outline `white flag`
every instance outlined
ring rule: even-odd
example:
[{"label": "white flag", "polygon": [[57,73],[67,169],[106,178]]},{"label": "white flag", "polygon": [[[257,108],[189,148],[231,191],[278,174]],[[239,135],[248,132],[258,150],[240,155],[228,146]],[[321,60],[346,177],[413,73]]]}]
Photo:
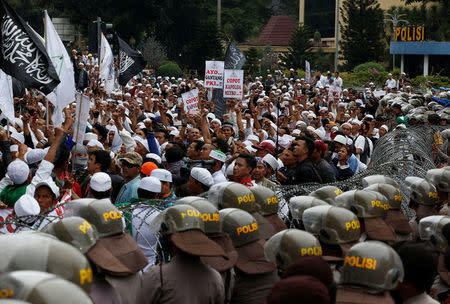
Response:
[{"label": "white flag", "polygon": [[75,86],[73,65],[64,45],[55,29],[46,10],[45,12],[45,44],[47,52],[52,61],[54,67],[58,75],[61,82],[59,84],[52,93],[48,94],[47,97],[55,106],[53,121],[55,126],[60,126],[62,123],[62,111],[64,108],[75,100]]},{"label": "white flag", "polygon": [[101,37],[100,62],[100,68],[99,75],[101,80],[104,81],[107,94],[110,94],[114,88],[114,59],[112,51],[110,46],[106,38],[102,32]]},{"label": "white flag", "polygon": [[0,109],[4,117],[8,119],[13,126],[15,124],[14,119],[14,102],[13,97],[12,78],[1,70],[0,71]]},{"label": "white flag", "polygon": [[90,103],[90,99],[86,96],[79,93],[77,93],[76,112],[76,116],[74,124],[74,135],[73,139],[76,144],[82,144],[84,137],[86,129],[87,122],[89,118]]},{"label": "white flag", "polygon": [[309,61],[305,61],[305,78],[306,82],[310,82],[311,78],[310,68],[310,64]]}]

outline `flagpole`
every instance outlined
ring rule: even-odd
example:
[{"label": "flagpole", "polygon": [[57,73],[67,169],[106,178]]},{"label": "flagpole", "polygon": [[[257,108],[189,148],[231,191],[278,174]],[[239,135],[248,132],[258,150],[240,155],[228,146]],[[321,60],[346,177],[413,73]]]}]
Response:
[{"label": "flagpole", "polygon": [[[76,151],[76,147],[78,143],[77,139],[78,137],[80,123],[80,119],[82,106],[82,93],[80,93],[80,98],[78,115],[76,131],[75,145],[75,149]],[[75,151],[72,154],[72,167],[71,174],[73,177],[74,171],[74,165],[75,155]],[[75,132],[74,133],[75,135]]]},{"label": "flagpole", "polygon": [[46,125],[48,128],[49,124],[49,103],[48,98],[44,98],[46,99]]}]

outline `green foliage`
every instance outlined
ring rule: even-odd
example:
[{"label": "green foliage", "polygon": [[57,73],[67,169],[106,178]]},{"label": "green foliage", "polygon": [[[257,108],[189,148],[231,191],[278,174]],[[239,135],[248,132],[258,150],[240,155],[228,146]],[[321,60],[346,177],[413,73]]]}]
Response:
[{"label": "green foliage", "polygon": [[278,57],[278,53],[272,50],[270,46],[266,46],[263,51],[262,53],[261,62],[261,69],[264,70],[272,70],[276,68],[277,66]]},{"label": "green foliage", "polygon": [[341,12],[342,22],[340,26],[342,30],[342,38],[340,44],[344,60],[346,60],[348,70],[359,64],[370,61],[378,61],[383,57],[386,47],[381,43],[384,31],[383,26],[383,12],[377,0],[344,0],[343,4],[343,8]]},{"label": "green foliage", "polygon": [[168,61],[167,61],[157,69],[157,75],[158,75],[173,77],[171,76],[176,77],[182,76],[182,71],[181,69],[176,62]]},{"label": "green foliage", "polygon": [[426,87],[427,81],[429,81],[433,82],[433,86],[436,88],[443,87],[449,87],[450,85],[450,77],[437,75],[433,75],[425,76],[421,75],[411,79],[411,83],[413,87],[417,88],[418,87]]},{"label": "green foliage", "polygon": [[313,54],[313,59],[311,63],[311,69],[317,71],[332,71],[334,68],[334,53],[324,53],[323,48],[319,47],[317,52]]},{"label": "green foliage", "polygon": [[370,69],[375,69],[379,72],[383,72],[385,71],[384,67],[380,64],[375,62],[367,62],[357,66],[352,70],[355,72],[363,71],[367,71]]},{"label": "green foliage", "polygon": [[149,66],[154,69],[161,65],[163,62],[167,60],[167,53],[165,47],[159,42],[154,39],[154,37],[149,37],[143,44],[142,49],[142,53]]},{"label": "green foliage", "polygon": [[297,28],[295,28],[289,43],[288,53],[280,55],[280,59],[283,61],[285,66],[291,68],[299,68],[304,66],[306,60],[311,60],[312,56],[311,47],[312,49],[312,44],[311,40],[312,36],[310,30],[308,26],[304,24],[300,24]]},{"label": "green foliage", "polygon": [[262,55],[262,53],[258,48],[254,47],[250,47],[247,51],[243,52],[246,58],[246,62],[244,66],[245,74],[248,75],[248,74],[253,75],[260,70],[260,62]]}]

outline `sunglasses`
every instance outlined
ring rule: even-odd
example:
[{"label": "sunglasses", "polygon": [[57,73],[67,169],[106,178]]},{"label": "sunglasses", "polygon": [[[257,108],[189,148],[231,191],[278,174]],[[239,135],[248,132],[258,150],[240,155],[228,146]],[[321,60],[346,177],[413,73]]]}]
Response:
[{"label": "sunglasses", "polygon": [[122,161],[122,165],[128,168],[138,167],[137,166],[137,165],[129,163],[130,162]]}]

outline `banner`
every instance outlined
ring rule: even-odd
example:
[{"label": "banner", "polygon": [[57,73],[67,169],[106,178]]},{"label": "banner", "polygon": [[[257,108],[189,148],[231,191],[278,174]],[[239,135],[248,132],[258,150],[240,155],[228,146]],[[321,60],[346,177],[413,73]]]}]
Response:
[{"label": "banner", "polygon": [[134,50],[124,41],[120,37],[116,35],[117,43],[118,41],[119,55],[119,85],[125,86],[131,78],[141,72],[145,67],[147,63],[144,59],[142,54],[138,51]]},{"label": "banner", "polygon": [[76,110],[75,114],[76,114],[74,125],[74,135],[73,140],[77,144],[82,144],[83,142],[84,136],[86,129],[87,122],[89,118],[90,102],[90,98],[77,92],[76,95]]},{"label": "banner", "polygon": [[3,234],[5,234],[14,233],[16,228],[15,225],[11,224],[7,224],[3,223],[7,220],[8,220],[13,217],[13,213],[14,209],[10,208],[6,208],[8,209],[0,209],[0,235]]},{"label": "banner", "polygon": [[309,61],[305,61],[305,78],[306,82],[310,82],[311,80],[310,65]]},{"label": "banner", "polygon": [[[224,69],[242,69],[246,61],[246,59],[244,55],[236,45],[232,41],[228,47],[226,52],[224,64]],[[226,112],[226,101],[224,97],[223,89],[214,89],[213,91],[214,113],[217,117],[222,117]]]},{"label": "banner", "polygon": [[197,89],[193,89],[195,90],[192,90],[182,94],[182,98],[184,105],[184,109],[186,113],[198,111],[198,105],[199,99],[198,94],[199,90]]},{"label": "banner", "polygon": [[24,22],[5,1],[1,0],[1,38],[0,67],[7,74],[16,78],[22,82],[26,88],[35,88],[48,95],[59,84],[60,80],[46,51],[42,43],[36,36],[30,26]]},{"label": "banner", "polygon": [[47,99],[55,105],[55,109],[53,115],[53,122],[55,126],[62,126],[62,110],[68,105],[74,101],[75,97],[75,85],[73,65],[65,47],[54,27],[54,26],[46,10],[45,13],[45,43],[46,49],[52,61],[54,67],[60,79],[60,82],[53,92],[47,95]]},{"label": "banner", "polygon": [[14,119],[15,115],[14,114],[14,109],[13,90],[12,77],[8,75],[1,70],[0,71],[0,109],[2,112],[3,116],[7,118],[12,125],[15,125]]},{"label": "banner", "polygon": [[106,38],[102,32],[101,37],[100,62],[100,66],[99,73],[100,78],[105,84],[105,89],[107,94],[111,93],[114,87],[114,60],[113,53],[109,44]]},{"label": "banner", "polygon": [[206,61],[205,68],[205,88],[223,88],[223,78],[224,62],[222,61]]},{"label": "banner", "polygon": [[231,70],[225,69],[224,72],[224,90],[223,97],[226,98],[233,98],[242,99],[243,95],[243,81],[244,71],[242,70]]}]

